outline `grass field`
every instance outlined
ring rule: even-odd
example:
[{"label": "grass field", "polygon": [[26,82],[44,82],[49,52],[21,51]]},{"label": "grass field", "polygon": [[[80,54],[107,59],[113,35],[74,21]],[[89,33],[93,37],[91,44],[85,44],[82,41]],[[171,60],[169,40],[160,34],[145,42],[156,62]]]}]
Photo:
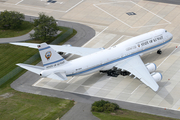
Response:
[{"label": "grass field", "polygon": [[21,27],[17,30],[4,30],[0,28],[0,38],[4,38],[15,37],[23,35],[31,31],[33,28],[34,27],[32,23],[25,21],[24,21]]},{"label": "grass field", "polygon": [[[27,70],[23,70],[23,71],[7,82],[1,86],[0,87],[0,120],[14,120],[12,119],[21,120],[54,120],[59,117],[59,118],[63,116],[74,104],[74,102],[70,100],[66,100],[62,99],[43,96],[26,93],[19,92],[14,90],[10,87],[10,84],[24,73]],[[38,50],[25,47],[16,46],[8,44],[0,44],[0,59],[1,57],[0,65],[1,69],[0,76],[1,77],[5,75],[12,70],[17,67],[15,63],[22,63],[32,56],[38,52]],[[39,59],[32,64],[35,64],[37,63],[41,60]],[[66,41],[72,37],[69,36],[66,40]],[[38,41],[41,42],[43,41]]]},{"label": "grass field", "polygon": [[[36,120],[34,119],[43,120],[54,120],[59,117],[62,117],[73,105],[73,101],[56,98],[54,98],[43,96],[30,94],[26,93],[22,93],[14,90],[10,87],[10,83],[15,80],[25,72],[25,69],[23,72],[12,79],[0,87],[0,120],[11,120],[15,119],[22,120]],[[15,46],[7,44],[1,44],[0,47],[0,57],[2,58],[0,62],[0,68],[1,66],[2,70],[0,73],[1,77],[2,76],[9,71],[10,71],[16,67],[15,63],[23,62],[36,53],[37,53],[37,50],[24,47]]]},{"label": "grass field", "polygon": [[124,110],[118,110],[117,112],[113,113],[106,113],[92,112],[94,116],[95,116],[101,119],[102,120],[179,120],[177,119],[169,118],[158,116],[148,114],[144,113],[135,112],[133,111],[126,110],[122,109]]}]

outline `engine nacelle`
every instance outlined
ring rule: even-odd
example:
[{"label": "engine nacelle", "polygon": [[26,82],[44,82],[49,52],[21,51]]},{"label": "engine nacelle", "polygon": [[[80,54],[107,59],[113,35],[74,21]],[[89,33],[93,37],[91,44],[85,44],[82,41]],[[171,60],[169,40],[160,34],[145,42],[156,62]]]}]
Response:
[{"label": "engine nacelle", "polygon": [[158,82],[162,80],[162,74],[158,72],[153,72],[151,75],[154,79],[157,83]]},{"label": "engine nacelle", "polygon": [[[70,53],[62,52],[58,52],[61,56],[65,56],[66,55]],[[67,45],[61,45],[67,47],[73,47],[69,44],[65,44]]]},{"label": "engine nacelle", "polygon": [[145,64],[145,65],[150,73],[156,71],[156,67],[157,68],[155,64],[153,63],[149,63]]}]

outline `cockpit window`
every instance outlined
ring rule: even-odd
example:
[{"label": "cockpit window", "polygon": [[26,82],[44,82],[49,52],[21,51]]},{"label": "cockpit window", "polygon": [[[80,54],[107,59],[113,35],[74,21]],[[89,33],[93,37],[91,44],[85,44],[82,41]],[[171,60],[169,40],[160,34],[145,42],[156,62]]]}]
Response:
[{"label": "cockpit window", "polygon": [[167,32],[167,30],[164,31]]}]

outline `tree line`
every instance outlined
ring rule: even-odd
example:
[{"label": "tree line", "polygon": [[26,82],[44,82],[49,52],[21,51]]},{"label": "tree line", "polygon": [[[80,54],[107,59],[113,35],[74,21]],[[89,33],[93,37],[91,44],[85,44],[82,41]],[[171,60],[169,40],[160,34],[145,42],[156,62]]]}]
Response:
[{"label": "tree line", "polygon": [[[50,39],[55,35],[56,35],[59,29],[58,25],[57,25],[56,21],[52,16],[48,16],[43,13],[39,13],[39,17],[38,18],[33,20],[34,32],[34,33],[30,35],[32,38],[42,40],[46,40]],[[0,13],[0,29],[3,30],[18,30],[22,25],[25,19],[25,15],[19,12],[15,11],[8,11],[6,10]]]}]

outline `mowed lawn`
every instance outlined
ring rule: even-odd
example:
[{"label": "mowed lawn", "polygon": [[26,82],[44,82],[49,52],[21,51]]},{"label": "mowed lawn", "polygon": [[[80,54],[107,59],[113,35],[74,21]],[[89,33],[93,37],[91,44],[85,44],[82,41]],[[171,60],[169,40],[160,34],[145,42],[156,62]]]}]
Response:
[{"label": "mowed lawn", "polygon": [[25,47],[18,46],[7,44],[0,44],[0,69],[1,67],[0,78],[1,78],[15,68],[19,66],[16,66],[17,63],[22,63],[35,54],[39,52],[38,51],[37,49],[33,49]]},{"label": "mowed lawn", "polygon": [[0,28],[0,38],[4,38],[15,37],[20,36],[26,34],[31,31],[34,27],[32,23],[25,21],[23,21],[22,26],[17,30],[2,30],[4,29]]},{"label": "mowed lawn", "polygon": [[119,110],[114,113],[106,113],[92,112],[94,116],[95,116],[102,120],[179,120],[177,119],[170,118],[158,116],[149,114],[136,112],[127,110],[122,109],[124,110]]}]

